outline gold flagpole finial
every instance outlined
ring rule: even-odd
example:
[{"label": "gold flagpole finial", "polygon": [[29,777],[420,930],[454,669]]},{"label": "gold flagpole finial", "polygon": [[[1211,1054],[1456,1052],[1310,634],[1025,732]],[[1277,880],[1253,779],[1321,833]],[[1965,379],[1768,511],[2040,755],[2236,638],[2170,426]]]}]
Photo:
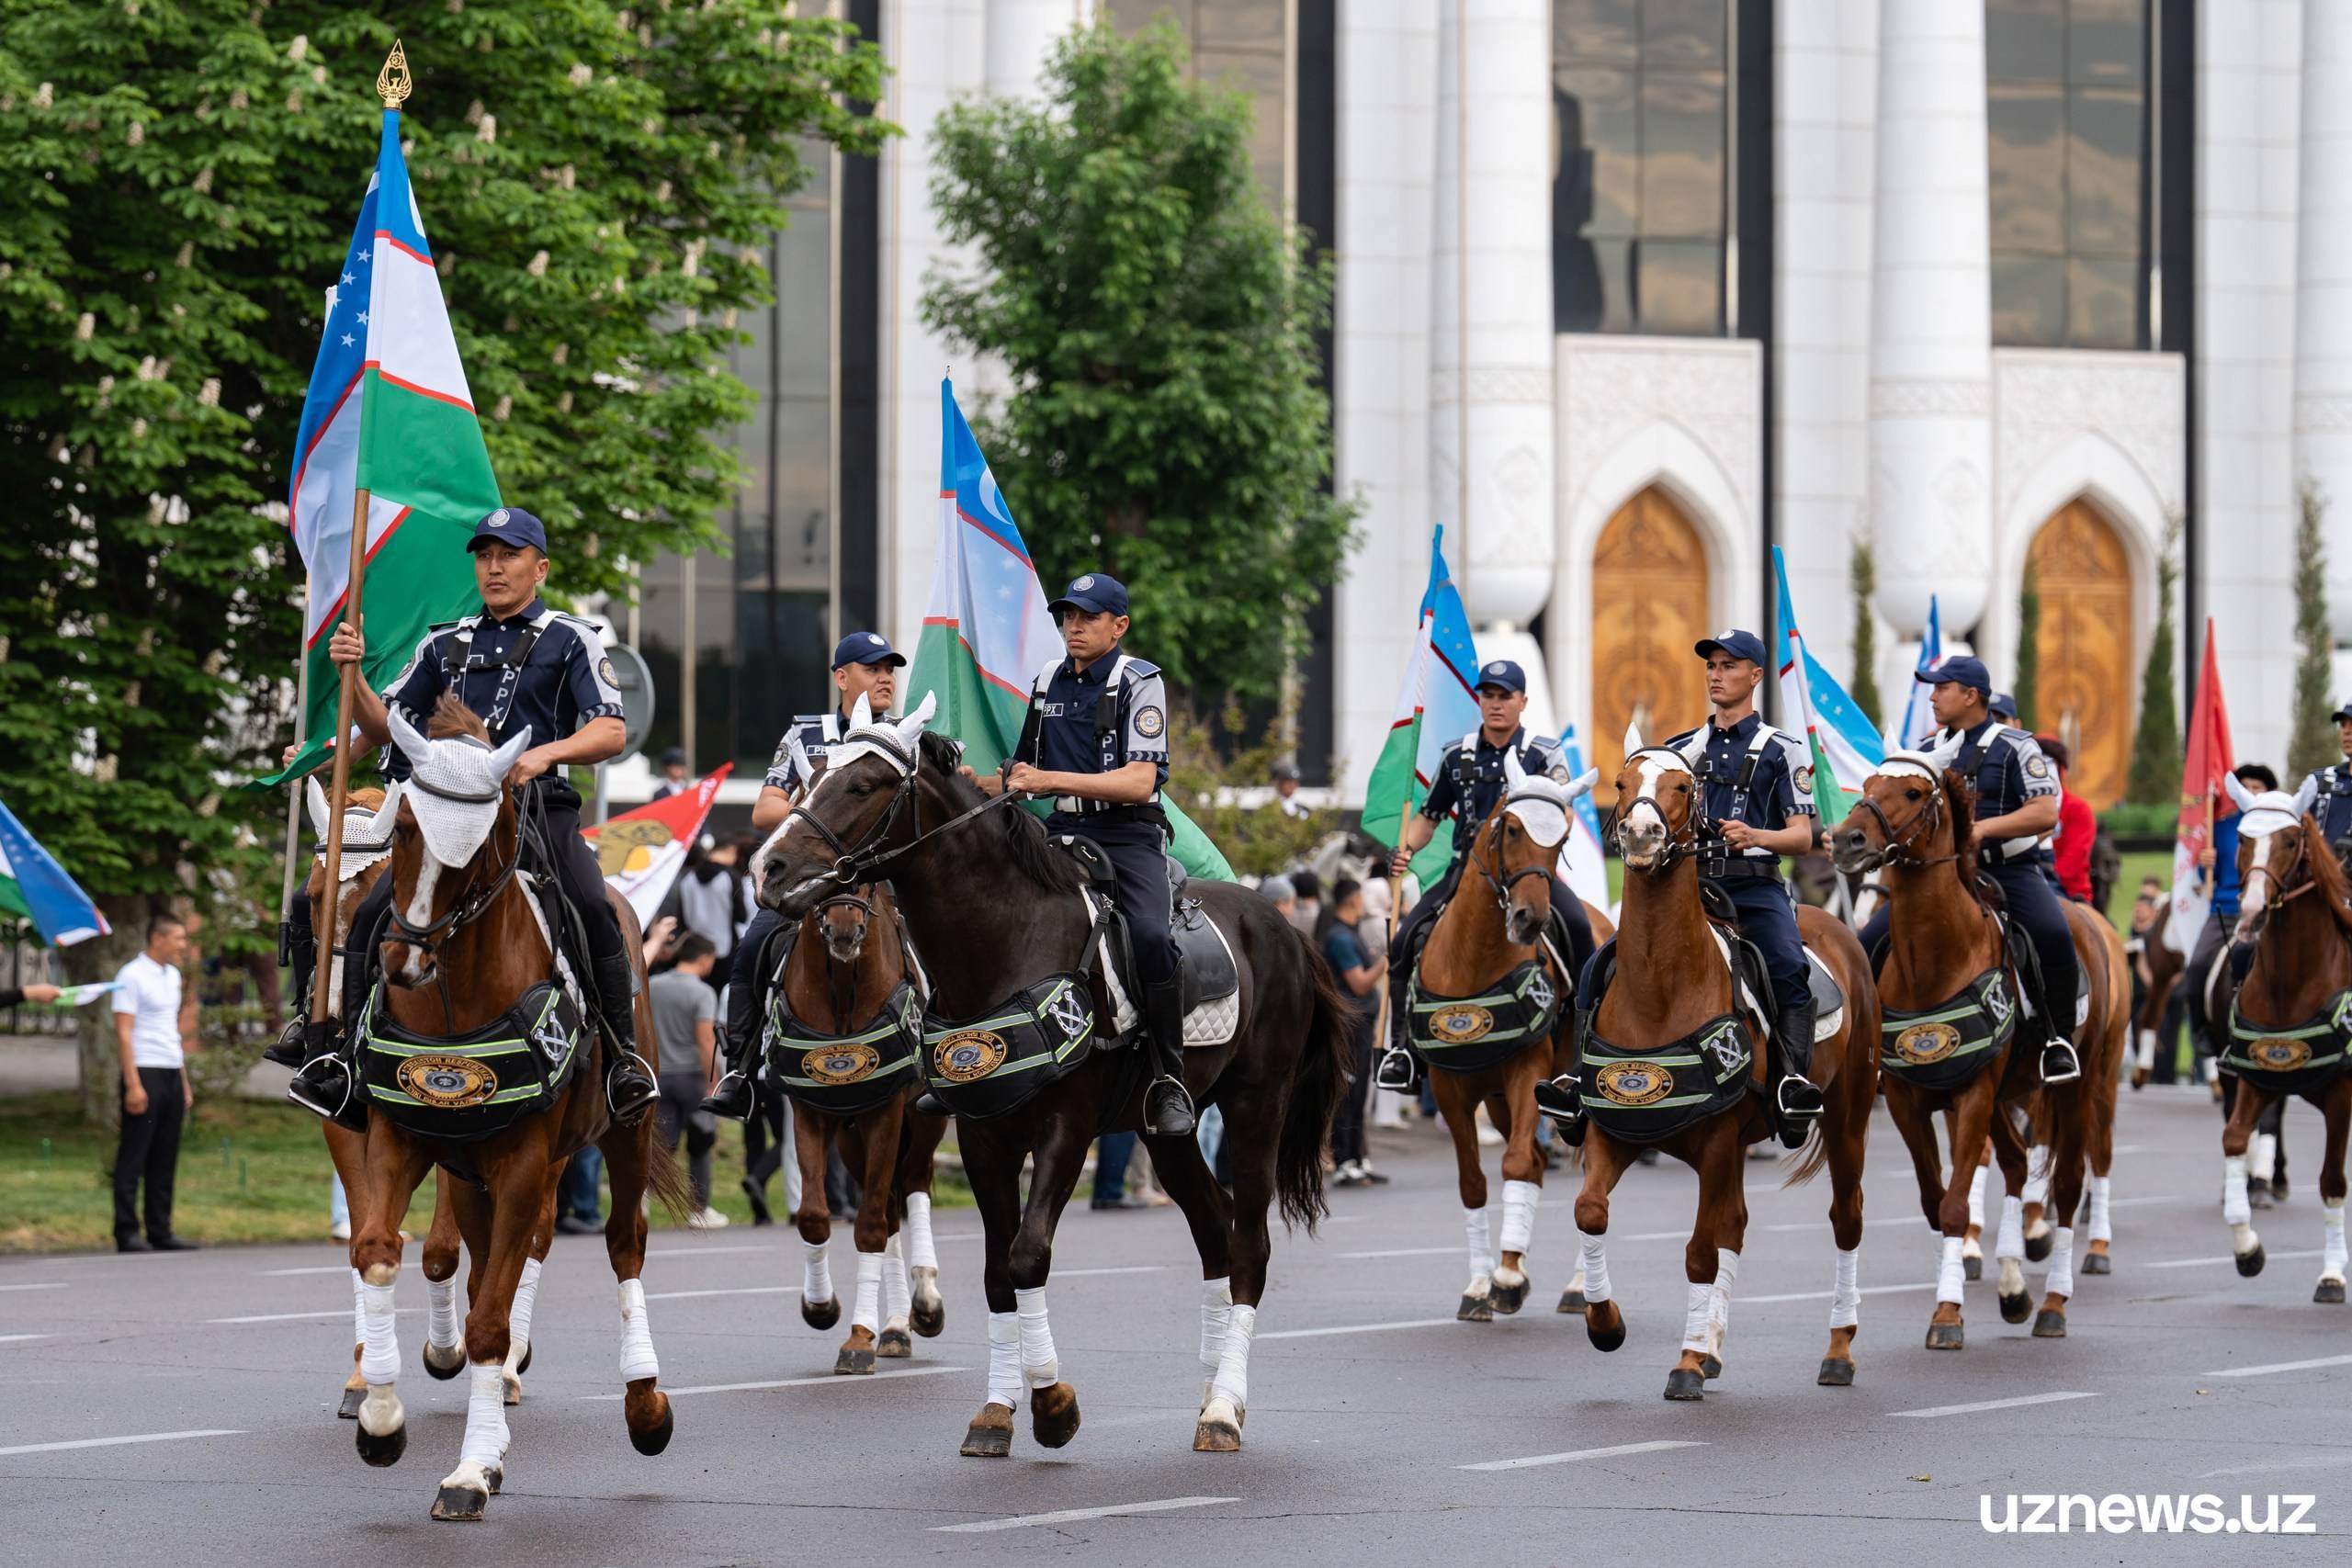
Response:
[{"label": "gold flagpole finial", "polygon": [[377,81],[377,88],[385,108],[397,109],[407,100],[413,91],[413,81],[401,42],[396,39]]}]

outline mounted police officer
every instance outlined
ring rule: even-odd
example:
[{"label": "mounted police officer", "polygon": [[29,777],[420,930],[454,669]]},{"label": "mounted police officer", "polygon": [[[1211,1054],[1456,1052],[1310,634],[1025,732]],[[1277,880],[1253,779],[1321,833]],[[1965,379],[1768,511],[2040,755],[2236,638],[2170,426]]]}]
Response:
[{"label": "mounted police officer", "polygon": [[[780,827],[808,790],[809,781],[801,767],[814,768],[850,728],[850,716],[861,696],[867,698],[875,723],[888,718],[895,700],[897,671],[908,662],[878,632],[855,631],[841,638],[831,666],[838,704],[827,713],[797,716],[779,743],[752,810],[752,829],[766,835]],[[727,990],[729,1017],[723,1044],[727,1071],[701,1108],[739,1121],[749,1118],[756,1100],[746,1066],[758,1033],[757,969],[762,950],[783,917],[764,907],[754,915],[735,949]]]},{"label": "mounted police officer", "polygon": [[1811,797],[1812,768],[1801,742],[1762,721],[1754,702],[1770,654],[1756,633],[1733,628],[1694,644],[1694,652],[1704,660],[1712,713],[1709,723],[1665,741],[1666,748],[1684,753],[1703,734],[1705,746],[1694,769],[1709,831],[1722,840],[1697,862],[1700,878],[1716,886],[1735,908],[1739,933],[1762,954],[1774,994],[1772,1044],[1773,1104],[1783,1145],[1796,1148],[1824,1107],[1819,1089],[1807,1078],[1816,1012],[1792,895],[1782,878],[1780,856],[1811,851],[1815,812]]},{"label": "mounted police officer", "polygon": [[[482,602],[481,612],[429,629],[401,675],[380,697],[364,680],[355,682],[355,718],[364,739],[385,750],[380,764],[388,779],[405,779],[412,765],[390,739],[388,703],[422,731],[438,697],[452,693],[484,720],[495,745],[527,729],[533,743],[515,761],[506,782],[539,792],[557,880],[584,925],[604,1022],[615,1047],[606,1076],[606,1093],[616,1117],[633,1116],[656,1097],[656,1085],[635,1051],[633,1002],[635,976],[595,854],[580,834],[580,797],[561,771],[617,756],[625,744],[622,696],[598,632],[591,622],[548,609],[537,595],[550,568],[541,520],[518,507],[500,507],[480,519],[469,546]],[[279,1061],[300,1050],[309,1055],[288,1090],[298,1101],[330,1117],[346,1102],[349,1075],[329,1028],[288,1032],[271,1054]],[[352,949],[372,956],[345,965],[343,1019],[356,1019],[373,976],[372,953],[393,892],[391,877],[378,880],[353,917]],[[309,901],[298,896],[294,916],[298,980],[315,961]],[[363,636],[347,625],[337,626],[329,655],[339,665],[358,666],[366,654]]]},{"label": "mounted police officer", "polygon": [[[1516,751],[1523,771],[1566,784],[1571,777],[1557,742],[1529,737],[1521,720],[1527,704],[1525,673],[1518,662],[1498,659],[1481,667],[1476,690],[1481,718],[1479,728],[1445,747],[1426,798],[1403,829],[1390,864],[1391,875],[1403,876],[1414,855],[1434,837],[1442,821],[1453,817],[1453,859],[1446,872],[1408,916],[1391,944],[1396,974],[1409,977],[1419,945],[1459,884],[1479,829],[1505,793],[1506,757]],[[1388,1043],[1374,1075],[1377,1087],[1402,1091],[1413,1088],[1417,1063],[1406,1041],[1408,985],[1391,984]],[[1583,904],[1556,874],[1548,880],[1552,909],[1566,930],[1570,951],[1562,956],[1573,976],[1580,975],[1595,946]]]},{"label": "mounted police officer", "polygon": [[1048,607],[1060,630],[1068,655],[1038,673],[1023,729],[1001,777],[976,780],[989,795],[1004,790],[1055,798],[1048,830],[1080,835],[1102,846],[1112,863],[1142,994],[1140,1010],[1158,1068],[1146,1094],[1145,1131],[1155,1135],[1191,1134],[1195,1125],[1194,1111],[1182,1081],[1182,1010],[1176,944],[1171,933],[1167,821],[1159,801],[1168,775],[1167,699],[1159,668],[1120,649],[1130,624],[1128,590],[1115,579],[1099,572],[1080,575]]},{"label": "mounted police officer", "polygon": [[[1992,690],[1988,670],[1979,659],[1960,655],[1914,677],[1932,686],[1931,707],[1940,728],[1914,745],[1923,752],[1957,741],[1959,750],[1951,768],[1976,788],[1974,840],[1984,874],[2001,887],[2008,918],[2029,933],[2041,962],[2049,1041],[2042,1050],[2041,1071],[2045,1083],[2070,1082],[2080,1076],[2079,1058],[2069,1038],[2078,986],[2079,964],[2063,900],[2041,872],[2041,839],[2059,822],[2061,785],[2055,769],[2031,735],[2004,724],[1989,711]],[[1861,931],[1865,950],[1876,953],[1888,928],[1890,913],[1883,907]]]},{"label": "mounted police officer", "polygon": [[2346,839],[2352,837],[2352,701],[2339,705],[2332,716],[2337,728],[2339,745],[2346,760],[2312,772],[2303,783],[2315,790],[2312,814],[2316,818],[2324,840],[2336,850],[2339,860],[2348,859]]}]

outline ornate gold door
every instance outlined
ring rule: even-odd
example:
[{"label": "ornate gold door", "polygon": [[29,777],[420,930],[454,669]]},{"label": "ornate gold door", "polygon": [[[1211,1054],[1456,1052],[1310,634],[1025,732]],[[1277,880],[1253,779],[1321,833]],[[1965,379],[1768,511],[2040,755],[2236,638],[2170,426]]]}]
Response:
[{"label": "ornate gold door", "polygon": [[1592,754],[1601,775],[1597,795],[1605,805],[1613,799],[1612,782],[1623,761],[1623,739],[1628,722],[1639,722],[1645,740],[1656,741],[1706,718],[1707,709],[1703,671],[1691,646],[1709,632],[1709,570],[1704,547],[1691,521],[1665,491],[1654,486],[1636,494],[1611,518],[1594,549],[1592,647],[1593,690]]},{"label": "ornate gold door", "polygon": [[2128,558],[2113,527],[2089,502],[2077,499],[2062,508],[2035,534],[2028,561],[2039,590],[2037,729],[2063,739],[2075,755],[2066,787],[2098,810],[2115,804],[2124,794],[2135,716],[2132,583]]}]

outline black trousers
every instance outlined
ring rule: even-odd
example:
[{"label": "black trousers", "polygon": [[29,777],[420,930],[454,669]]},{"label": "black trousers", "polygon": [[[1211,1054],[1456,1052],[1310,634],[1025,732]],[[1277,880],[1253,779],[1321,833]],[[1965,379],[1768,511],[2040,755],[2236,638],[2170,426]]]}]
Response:
[{"label": "black trousers", "polygon": [[1346,1067],[1350,1075],[1335,1111],[1329,1136],[1333,1160],[1341,1164],[1366,1157],[1364,1133],[1365,1102],[1370,1085],[1374,1014],[1369,998],[1351,999]]},{"label": "black trousers", "polygon": [[698,1208],[708,1208],[712,1182],[712,1154],[718,1138],[715,1116],[698,1109],[707,1089],[702,1073],[662,1073],[659,1079],[658,1130],[664,1147],[674,1154],[683,1133],[688,1157],[690,1183]]},{"label": "black trousers", "polygon": [[1079,833],[1099,843],[1110,859],[1117,877],[1117,903],[1126,920],[1137,971],[1145,984],[1164,983],[1177,976],[1178,951],[1170,931],[1170,887],[1163,830],[1151,821],[1111,821],[1101,816],[1057,813],[1046,823],[1051,831]]},{"label": "black trousers", "polygon": [[148,1097],[148,1110],[135,1116],[124,1111],[113,1176],[114,1233],[119,1240],[136,1236],[141,1230],[139,1197],[142,1180],[145,1188],[143,1212],[145,1233],[152,1242],[170,1237],[176,1165],[187,1108],[181,1068],[140,1067],[137,1076]]}]

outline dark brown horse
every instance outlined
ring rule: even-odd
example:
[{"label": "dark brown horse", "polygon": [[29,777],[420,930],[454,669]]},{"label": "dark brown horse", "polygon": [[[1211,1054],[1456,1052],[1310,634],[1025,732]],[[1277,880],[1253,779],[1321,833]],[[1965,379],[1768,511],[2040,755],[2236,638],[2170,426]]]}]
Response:
[{"label": "dark brown horse", "polygon": [[[401,1123],[424,1112],[470,1114],[495,1111],[500,1073],[528,1085],[536,1062],[423,1048],[403,1055],[395,1089],[371,1083],[364,1185],[355,1191],[351,1265],[363,1277],[363,1373],[368,1384],[356,1435],[361,1457],[375,1466],[397,1462],[406,1446],[405,1416],[394,1387],[399,1369],[392,1289],[401,1266],[400,1224],[419,1180],[435,1165],[462,1176],[443,1190],[471,1259],[464,1349],[472,1375],[461,1461],[440,1484],[435,1518],[479,1519],[503,1480],[507,1442],[503,1365],[514,1347],[509,1316],[533,1251],[544,1251],[555,1184],[566,1159],[593,1142],[605,1155],[613,1195],[605,1245],[620,1288],[620,1358],[628,1429],[640,1453],[660,1453],[673,1431],[639,1282],[647,1236],[642,1201],[649,1190],[682,1216],[692,1203],[684,1178],[655,1139],[651,1117],[615,1124],[604,1096],[594,1036],[514,1024],[523,1041],[496,1039],[525,993],[560,975],[553,942],[520,877],[523,827],[507,773],[529,739],[524,734],[493,750],[480,718],[445,694],[422,736],[394,708],[391,733],[414,770],[392,793],[397,798],[391,867],[393,923],[381,950],[385,983],[358,1030],[366,1036],[389,1026],[396,1041],[455,1041],[474,1033],[571,1064],[551,1103],[481,1139],[420,1135]],[[612,895],[640,987],[637,1006],[639,1038],[652,1038],[637,923],[626,902]]]},{"label": "dark brown horse", "polygon": [[2323,1265],[2313,1300],[2326,1304],[2346,1302],[2346,1129],[2352,1129],[2352,1073],[2346,1070],[2347,1042],[2352,1042],[2352,888],[2301,795],[2250,794],[2233,777],[2227,781],[2243,815],[2239,832],[2242,902],[2233,943],[2252,947],[2253,958],[2226,1021],[2216,1025],[2228,1042],[2223,1060],[2238,1083],[2223,1134],[2225,1211],[2239,1274],[2253,1277],[2265,1267],[2265,1251],[2251,1224],[2246,1153],[2256,1121],[2275,1098],[2297,1094],[2322,1111],[2325,1125],[2319,1185],[2324,1220]]},{"label": "dark brown horse", "polygon": [[[1577,793],[1541,775],[1528,776],[1512,750],[1506,753],[1507,787],[1473,841],[1456,893],[1439,915],[1417,964],[1410,1014],[1431,1071],[1430,1089],[1453,1141],[1469,1255],[1469,1277],[1457,1309],[1458,1320],[1485,1322],[1521,1310],[1530,1287],[1525,1269],[1545,1165],[1536,1145],[1536,1086],[1574,1068],[1573,981],[1565,954],[1553,953],[1544,938],[1551,910],[1549,891]],[[1487,1185],[1477,1145],[1476,1111],[1483,1104],[1503,1137],[1503,1218],[1498,1256],[1488,1229]],[[1517,1032],[1517,1047],[1498,1055],[1492,1038],[1499,1024]],[[1605,915],[1587,907],[1597,942],[1612,931]],[[1581,1295],[1581,1280],[1570,1280],[1569,1294]]]},{"label": "dark brown horse", "polygon": [[[1699,792],[1690,760],[1667,747],[1643,748],[1633,735],[1616,784],[1618,840],[1626,873],[1615,951],[1616,970],[1582,1044],[1579,1089],[1585,1111],[1584,1181],[1575,1210],[1583,1242],[1587,1335],[1600,1350],[1622,1346],[1626,1327],[1606,1271],[1610,1191],[1645,1144],[1686,1161],[1699,1175],[1698,1213],[1685,1258],[1689,1294],[1681,1353],[1666,1383],[1667,1399],[1701,1400],[1707,1379],[1721,1375],[1730,1297],[1745,1237],[1744,1148],[1778,1133],[1762,1094],[1769,1024],[1738,1003],[1735,976],[1702,902],[1697,869]],[[1844,991],[1844,1012],[1834,1034],[1816,1043],[1805,1072],[1825,1096],[1820,1126],[1792,1167],[1791,1185],[1829,1168],[1837,1258],[1828,1346],[1816,1375],[1822,1385],[1850,1385],[1859,1321],[1863,1160],[1876,1083],[1877,1006],[1867,963],[1851,931],[1816,908],[1798,909],[1799,933]],[[1629,1141],[1648,1106],[1666,1113],[1653,1125],[1674,1130]]]},{"label": "dark brown horse", "polygon": [[859,1178],[859,1203],[852,1223],[859,1265],[850,1332],[837,1352],[836,1373],[872,1373],[876,1358],[903,1359],[912,1354],[910,1332],[936,1337],[945,1323],[929,1220],[933,1159],[945,1132],[945,1119],[911,1109],[923,1086],[918,1070],[877,1104],[844,1111],[865,1099],[860,1083],[905,1072],[905,1060],[921,1056],[921,998],[896,908],[886,886],[875,883],[828,898],[802,919],[776,991],[786,1008],[768,1026],[771,1068],[794,1100],[795,1145],[801,1173],[801,1202],[794,1217],[805,1247],[802,1316],[813,1327],[829,1330],[841,1317],[841,1303],[832,1293],[828,1250],[831,1226],[825,1180],[829,1147],[838,1144],[845,1166]]},{"label": "dark brown horse", "polygon": [[[2188,958],[2166,941],[2172,913],[2168,899],[2159,905],[2155,919],[2141,936],[2136,965],[2143,982],[2142,1001],[2133,1017],[2132,1088],[2141,1090],[2151,1079],[2159,1043],[2158,1032],[2174,991],[2181,980]],[[2167,1048],[2177,1042],[2166,1042]]]},{"label": "dark brown horse", "polygon": [[[1055,1227],[1095,1136],[1142,1126],[1141,1043],[1096,1049],[1114,1012],[1095,956],[1099,947],[1088,875],[1012,798],[988,796],[960,772],[955,745],[923,730],[934,703],[929,698],[898,724],[870,722],[861,711],[813,788],[753,861],[761,902],[797,919],[834,892],[881,877],[892,883],[928,976],[938,1041],[925,1054],[934,1089],[1009,1096],[985,1117],[958,1115],[960,1152],[984,1222],[990,1348],[987,1396],[960,1449],[974,1458],[1006,1456],[1024,1384],[1037,1442],[1058,1449],[1077,1433],[1077,1395],[1061,1372],[1045,1303]],[[1323,1211],[1321,1153],[1341,1084],[1350,1013],[1323,962],[1266,901],[1235,884],[1194,882],[1190,888],[1230,950],[1240,984],[1227,1040],[1185,1050],[1185,1081],[1196,1102],[1222,1106],[1234,1191],[1228,1202],[1191,1135],[1144,1138],[1161,1184],[1185,1214],[1204,1272],[1201,1359],[1207,1375],[1193,1440],[1196,1450],[1238,1450],[1246,1404],[1249,1352],[1270,1254],[1266,1210],[1278,1200],[1286,1219],[1311,1226]],[[1015,1100],[996,1069],[1012,1060],[1040,1064],[1039,1087]]]}]

